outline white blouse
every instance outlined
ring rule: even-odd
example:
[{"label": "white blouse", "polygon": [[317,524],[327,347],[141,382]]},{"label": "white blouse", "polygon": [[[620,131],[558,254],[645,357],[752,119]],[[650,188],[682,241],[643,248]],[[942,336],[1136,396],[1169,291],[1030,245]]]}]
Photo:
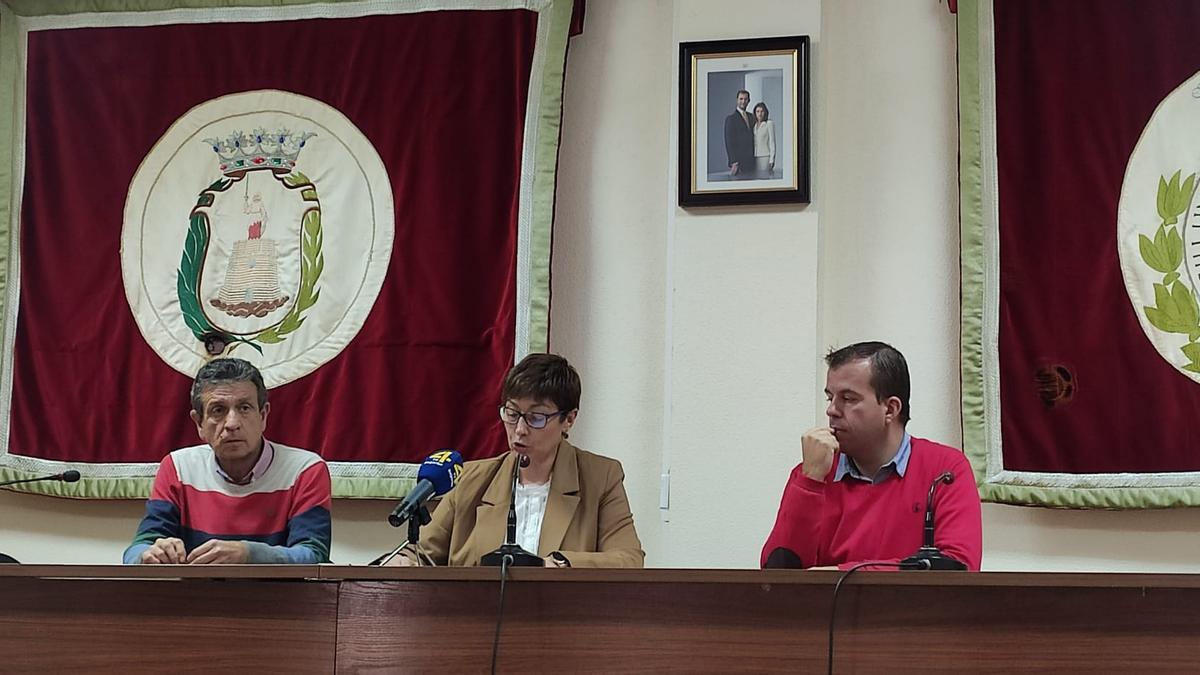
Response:
[{"label": "white blouse", "polygon": [[539,484],[528,484],[518,483],[516,492],[517,542],[520,546],[531,553],[538,554],[540,535],[549,493],[550,482]]},{"label": "white blouse", "polygon": [[755,125],[754,132],[755,157],[760,157],[767,156],[770,163],[774,163],[776,158],[776,145],[774,125],[772,120],[765,120],[763,123]]}]

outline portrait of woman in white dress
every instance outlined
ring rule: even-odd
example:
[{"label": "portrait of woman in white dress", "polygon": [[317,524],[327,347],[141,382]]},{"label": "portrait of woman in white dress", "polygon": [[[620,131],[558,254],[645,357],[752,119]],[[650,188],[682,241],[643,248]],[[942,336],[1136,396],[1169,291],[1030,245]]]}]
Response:
[{"label": "portrait of woman in white dress", "polygon": [[755,178],[760,179],[769,179],[774,177],[774,169],[776,158],[776,140],[774,124],[769,118],[769,111],[764,102],[758,102],[754,108],[755,119],[754,130]]}]

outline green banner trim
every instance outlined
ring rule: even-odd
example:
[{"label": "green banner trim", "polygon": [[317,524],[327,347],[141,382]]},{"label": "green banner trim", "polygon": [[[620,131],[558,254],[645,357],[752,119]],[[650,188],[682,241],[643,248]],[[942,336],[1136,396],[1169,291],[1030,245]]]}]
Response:
[{"label": "green banner trim", "polygon": [[1108,487],[1104,488],[1052,488],[986,483],[981,490],[981,496],[986,501],[1006,504],[1060,508],[1117,510],[1140,509],[1159,509],[1200,506],[1200,489],[1188,487],[1136,488]]},{"label": "green banner trim", "polygon": [[530,254],[531,268],[529,298],[528,349],[530,353],[543,352],[548,350],[551,291],[551,252],[559,139],[561,128],[565,66],[573,0],[555,0],[552,6],[541,14],[539,21],[549,19],[549,37],[545,53],[540,92],[530,92],[540,96],[537,124],[537,145],[534,151],[535,172],[532,195]]},{"label": "green banner trim", "polygon": [[331,478],[332,486],[332,493],[335,498],[358,499],[401,499],[411,491],[416,482],[416,478],[386,478],[346,477],[336,476]]},{"label": "green banner trim", "polygon": [[[44,481],[6,487],[8,491],[75,499],[145,499],[149,496],[153,483],[153,477],[106,478],[94,479],[84,476],[78,482],[70,483],[55,481]],[[51,472],[36,472],[0,467],[0,481],[28,479],[47,475]]]},{"label": "green banner trim", "polygon": [[983,483],[987,468],[987,456],[984,393],[983,337],[983,316],[985,284],[985,260],[983,236],[981,110],[979,78],[978,3],[974,0],[965,0],[959,3],[957,27],[958,49],[960,224],[961,326],[961,415],[964,451],[972,466],[977,484]]},{"label": "green banner trim", "polygon": [[[150,495],[154,479],[150,477],[112,478],[95,478],[83,476],[77,483],[46,481],[11,486],[4,489],[16,492],[73,499],[143,500]],[[336,477],[331,478],[333,497],[340,499],[400,499],[411,491],[416,482],[414,478]],[[0,467],[0,481],[19,480],[39,477],[47,474]]]},{"label": "green banner trim", "polygon": [[24,97],[18,90],[20,79],[18,75],[19,33],[16,18],[4,5],[0,3],[0,336],[7,335],[7,314],[4,300],[8,290],[8,280],[11,276],[11,227],[14,213],[16,170],[19,159],[14,151],[18,105],[24,104]]}]

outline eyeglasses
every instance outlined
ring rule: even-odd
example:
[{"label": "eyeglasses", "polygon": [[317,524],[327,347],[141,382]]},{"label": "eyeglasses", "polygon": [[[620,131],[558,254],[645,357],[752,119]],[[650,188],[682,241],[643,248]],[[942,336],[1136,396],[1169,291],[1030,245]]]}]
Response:
[{"label": "eyeglasses", "polygon": [[499,407],[499,416],[503,423],[516,426],[520,420],[523,418],[527,426],[533,429],[540,429],[545,428],[548,422],[555,417],[565,417],[570,411],[558,411],[550,413],[532,412],[521,413],[523,412],[503,405]]}]

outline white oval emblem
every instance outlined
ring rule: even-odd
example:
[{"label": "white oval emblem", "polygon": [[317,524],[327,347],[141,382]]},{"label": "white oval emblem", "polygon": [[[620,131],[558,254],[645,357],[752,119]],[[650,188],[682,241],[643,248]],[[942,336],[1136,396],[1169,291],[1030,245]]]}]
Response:
[{"label": "white oval emblem", "polygon": [[359,331],[378,295],[390,262],[394,225],[391,185],[380,157],[365,136],[339,111],[317,100],[282,91],[266,90],[228,95],[196,106],[176,121],[144,159],[130,185],[124,216],[121,257],[126,296],[144,338],[164,361],[189,377],[213,356],[234,355],[255,362],[272,388],[305,376],[338,354]]}]

